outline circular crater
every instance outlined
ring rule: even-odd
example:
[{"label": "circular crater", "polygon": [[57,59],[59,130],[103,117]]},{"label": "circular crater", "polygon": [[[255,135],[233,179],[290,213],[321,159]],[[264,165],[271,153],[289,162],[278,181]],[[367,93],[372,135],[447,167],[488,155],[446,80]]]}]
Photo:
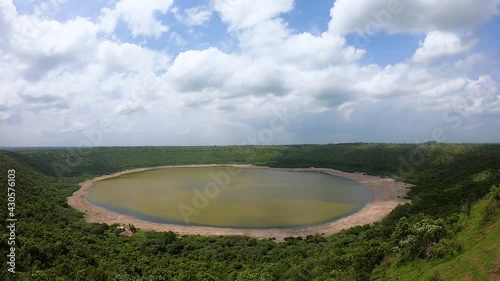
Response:
[{"label": "circular crater", "polygon": [[87,202],[115,212],[151,222],[196,226],[207,226],[229,228],[290,228],[316,225],[329,222],[351,214],[361,209],[370,200],[372,193],[367,187],[352,180],[316,172],[294,172],[255,168],[244,168],[225,166],[212,166],[208,167],[187,167],[158,169],[126,174],[95,182],[86,197]]}]

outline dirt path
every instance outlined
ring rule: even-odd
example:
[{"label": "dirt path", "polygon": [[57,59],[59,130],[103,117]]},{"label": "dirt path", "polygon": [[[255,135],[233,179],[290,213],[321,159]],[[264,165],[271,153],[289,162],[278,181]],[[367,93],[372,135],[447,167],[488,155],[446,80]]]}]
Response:
[{"label": "dirt path", "polygon": [[89,203],[85,199],[85,195],[91,188],[94,182],[118,176],[125,174],[155,169],[186,167],[197,167],[218,166],[222,165],[191,165],[187,166],[165,166],[150,168],[143,168],[124,171],[110,175],[105,175],[80,183],[80,189],[75,192],[68,199],[68,204],[75,209],[85,213],[86,222],[90,222],[127,225],[131,224],[143,230],[154,231],[172,231],[180,235],[192,235],[215,236],[221,235],[230,236],[235,236],[239,235],[260,238],[275,238],[280,241],[287,237],[304,237],[311,234],[321,234],[330,235],[351,227],[374,223],[382,219],[398,205],[410,202],[404,198],[409,190],[410,184],[395,181],[389,178],[383,178],[357,173],[348,173],[336,170],[323,168],[303,168],[287,169],[263,167],[248,165],[224,165],[241,168],[256,168],[295,172],[320,172],[356,181],[370,188],[373,193],[372,200],[358,212],[343,218],[324,224],[315,226],[279,229],[237,229],[213,227],[189,226],[157,223],[141,220],[131,216],[123,215]]}]

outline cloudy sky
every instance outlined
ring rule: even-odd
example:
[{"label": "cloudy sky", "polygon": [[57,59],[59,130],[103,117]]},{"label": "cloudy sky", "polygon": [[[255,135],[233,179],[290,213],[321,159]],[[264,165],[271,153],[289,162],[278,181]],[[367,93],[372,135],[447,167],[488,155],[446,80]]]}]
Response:
[{"label": "cloudy sky", "polygon": [[251,0],[110,0],[88,1],[66,0],[0,0],[0,146],[180,145],[265,144],[352,142],[419,142],[433,140],[448,142],[499,142],[500,136],[500,0]]}]

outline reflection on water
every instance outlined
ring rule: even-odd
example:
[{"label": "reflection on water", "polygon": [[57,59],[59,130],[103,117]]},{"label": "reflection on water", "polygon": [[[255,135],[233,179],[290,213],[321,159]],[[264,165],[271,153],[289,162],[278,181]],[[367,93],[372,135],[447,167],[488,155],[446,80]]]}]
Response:
[{"label": "reflection on water", "polygon": [[[209,190],[208,186],[215,187],[218,182],[209,175],[226,172],[227,167],[188,167],[190,168],[161,169],[129,174],[97,182],[85,198],[91,203],[127,215],[154,222],[242,228],[297,227],[324,223],[348,215],[362,208],[370,199],[371,193],[368,188],[353,181],[320,173],[298,173],[252,168],[244,168],[236,175],[230,176],[228,184],[224,186],[225,177],[219,178],[219,188]],[[186,216],[186,209],[195,211]]]}]

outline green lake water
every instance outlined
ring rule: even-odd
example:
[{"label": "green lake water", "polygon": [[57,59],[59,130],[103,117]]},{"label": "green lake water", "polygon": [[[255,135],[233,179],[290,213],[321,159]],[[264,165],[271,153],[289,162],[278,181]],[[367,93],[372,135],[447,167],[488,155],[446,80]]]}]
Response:
[{"label": "green lake water", "polygon": [[90,203],[123,214],[130,215],[144,220],[162,223],[239,228],[265,228],[278,227],[282,228],[314,225],[329,222],[353,213],[362,208],[371,198],[371,191],[365,186],[350,180],[321,173],[309,172],[296,173],[255,168],[237,168],[219,166],[215,167],[191,167],[159,169],[122,175],[114,178],[96,182],[85,198]]}]

